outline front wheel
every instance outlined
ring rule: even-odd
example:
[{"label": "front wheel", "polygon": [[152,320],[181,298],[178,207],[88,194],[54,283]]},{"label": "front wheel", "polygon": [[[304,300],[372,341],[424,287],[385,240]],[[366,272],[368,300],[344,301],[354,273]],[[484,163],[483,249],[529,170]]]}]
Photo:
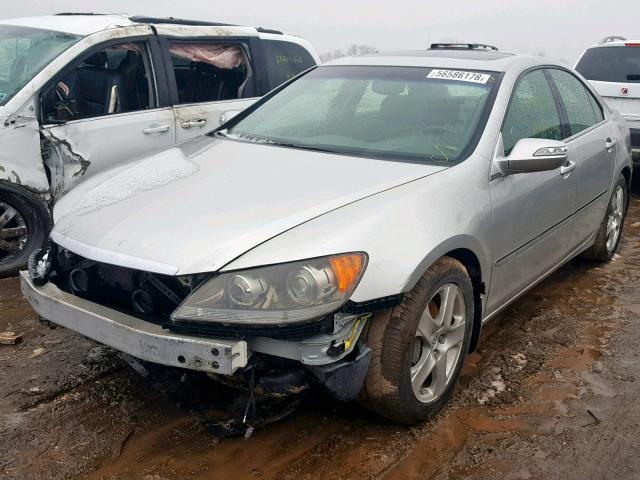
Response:
[{"label": "front wheel", "polygon": [[45,203],[37,196],[31,192],[11,183],[0,182],[0,278],[4,278],[14,274],[26,265],[31,252],[43,246],[47,239],[51,224],[49,210]]},{"label": "front wheel", "polygon": [[584,256],[588,259],[601,262],[606,262],[610,260],[616,252],[619,245],[627,209],[628,186],[625,178],[621,175],[618,179],[614,187],[607,209],[604,219],[600,225],[593,245],[586,251]]},{"label": "front wheel", "polygon": [[474,300],[472,284],[465,267],[455,259],[443,257],[431,266],[412,291],[408,293],[397,307],[374,315],[365,337],[366,344],[372,349],[371,362],[359,400],[366,407],[387,418],[401,423],[412,424],[437,414],[447,403],[453,394],[456,383],[470,343],[474,314]]}]

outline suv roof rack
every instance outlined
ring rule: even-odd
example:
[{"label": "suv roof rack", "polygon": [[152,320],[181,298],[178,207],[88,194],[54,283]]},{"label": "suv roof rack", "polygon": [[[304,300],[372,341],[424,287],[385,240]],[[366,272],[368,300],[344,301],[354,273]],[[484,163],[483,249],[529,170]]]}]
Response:
[{"label": "suv roof rack", "polygon": [[256,30],[261,33],[275,34],[278,35],[284,35],[284,33],[283,32],[278,30],[261,27],[257,27]]},{"label": "suv roof rack", "polygon": [[434,50],[437,49],[467,50],[479,50],[494,51],[498,51],[497,47],[491,45],[476,43],[434,43],[430,45],[430,49]]},{"label": "suv roof rack", "polygon": [[616,41],[624,41],[628,40],[624,37],[620,36],[608,36],[604,38],[598,43],[603,44],[604,44]]},{"label": "suv roof rack", "polygon": [[103,13],[87,12],[60,12],[53,15],[58,16],[101,16],[108,15]]},{"label": "suv roof rack", "polygon": [[162,18],[158,17],[140,16],[133,16],[128,18],[134,22],[148,24],[173,24],[193,26],[237,26],[237,25],[225,23],[203,21],[183,19],[171,17]]}]

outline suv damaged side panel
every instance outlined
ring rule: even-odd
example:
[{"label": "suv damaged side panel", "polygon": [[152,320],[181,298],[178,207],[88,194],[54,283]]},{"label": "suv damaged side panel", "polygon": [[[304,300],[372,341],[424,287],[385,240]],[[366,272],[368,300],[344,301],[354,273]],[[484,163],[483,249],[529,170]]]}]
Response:
[{"label": "suv damaged side panel", "polygon": [[[67,178],[75,179],[74,184],[84,175],[88,166],[83,156],[78,154],[70,145],[63,146],[40,125],[37,116],[38,109],[37,100],[38,92],[73,59],[81,55],[93,46],[114,39],[153,34],[152,28],[146,26],[131,26],[105,30],[91,35],[78,42],[48,65],[39,73],[1,109],[12,114],[0,118],[0,139],[2,146],[0,153],[0,180],[5,180],[21,185],[40,195],[47,201],[60,196],[65,173],[65,163],[69,165]],[[51,174],[51,184],[46,170]],[[56,153],[50,158],[46,157],[51,153]]]},{"label": "suv damaged side panel", "polygon": [[[76,151],[70,140],[58,138],[50,129],[42,129],[41,132],[43,137],[42,154],[45,164],[48,168],[51,174],[50,185],[52,195],[54,199],[58,199],[75,185],[85,174],[91,163],[81,154]],[[73,136],[65,136],[68,138],[73,138]]]},{"label": "suv damaged side panel", "polygon": [[40,129],[36,116],[32,113],[28,116],[19,114],[3,119],[0,134],[2,145],[0,152],[0,180],[5,180],[25,187],[34,192],[42,195],[45,199],[49,199],[49,183],[39,147],[40,143]]}]

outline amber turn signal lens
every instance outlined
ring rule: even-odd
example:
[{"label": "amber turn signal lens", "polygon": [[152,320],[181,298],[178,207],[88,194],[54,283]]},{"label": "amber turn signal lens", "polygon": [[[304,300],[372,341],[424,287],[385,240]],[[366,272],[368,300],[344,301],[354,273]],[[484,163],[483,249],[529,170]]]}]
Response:
[{"label": "amber turn signal lens", "polygon": [[360,254],[348,254],[348,255],[333,257],[329,260],[337,280],[338,290],[343,293],[352,289],[354,284],[358,279],[364,265],[364,257]]}]

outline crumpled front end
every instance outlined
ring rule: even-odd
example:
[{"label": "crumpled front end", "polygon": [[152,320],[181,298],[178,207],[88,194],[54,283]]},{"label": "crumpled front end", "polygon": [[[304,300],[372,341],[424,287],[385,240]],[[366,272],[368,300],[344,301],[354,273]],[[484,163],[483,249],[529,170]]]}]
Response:
[{"label": "crumpled front end", "polygon": [[285,323],[179,322],[172,321],[172,315],[192,293],[215,275],[207,274],[180,276],[161,275],[93,261],[52,244],[32,257],[29,274],[22,272],[22,291],[35,310],[46,319],[140,359],[160,364],[244,379],[249,379],[267,393],[297,393],[311,384],[321,384],[338,399],[349,400],[356,398],[368,366],[370,350],[358,340],[369,318],[369,313],[349,313],[347,308],[304,322]]}]

